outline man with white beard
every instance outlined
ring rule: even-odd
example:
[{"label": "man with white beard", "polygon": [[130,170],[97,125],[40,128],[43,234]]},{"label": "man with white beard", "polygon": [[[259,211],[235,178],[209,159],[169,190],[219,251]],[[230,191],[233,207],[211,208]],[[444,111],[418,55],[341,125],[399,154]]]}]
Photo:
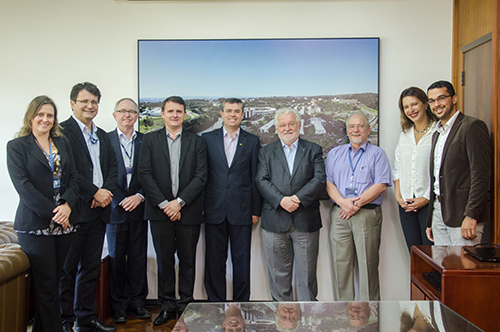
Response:
[{"label": "man with white beard", "polygon": [[335,148],[330,151],[326,160],[327,192],[334,205],[331,210],[331,223],[330,238],[333,262],[334,284],[337,300],[342,301],[355,301],[354,276],[354,263],[357,258],[359,276],[359,301],[375,301],[380,300],[378,267],[379,263],[379,253],[382,217],[381,207],[382,201],[382,194],[391,183],[391,169],[386,153],[379,147],[367,142],[371,129],[365,116],[360,113],[355,113],[349,117],[346,123],[346,128],[350,143]]}]

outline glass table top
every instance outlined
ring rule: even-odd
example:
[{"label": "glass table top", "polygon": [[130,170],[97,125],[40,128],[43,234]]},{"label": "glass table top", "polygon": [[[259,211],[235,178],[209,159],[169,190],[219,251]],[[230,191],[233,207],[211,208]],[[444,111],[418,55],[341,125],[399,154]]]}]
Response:
[{"label": "glass table top", "polygon": [[476,332],[481,330],[441,303],[436,301],[382,301],[378,302],[258,302],[236,303],[190,303],[172,331],[179,332],[215,332],[294,331],[365,331],[369,332],[382,331],[427,331],[452,332],[459,331]]}]

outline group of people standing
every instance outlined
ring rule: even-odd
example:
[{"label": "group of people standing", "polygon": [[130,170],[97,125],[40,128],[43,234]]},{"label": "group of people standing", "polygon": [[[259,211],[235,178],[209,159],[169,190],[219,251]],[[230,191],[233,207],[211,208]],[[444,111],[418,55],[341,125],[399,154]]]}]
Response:
[{"label": "group of people standing", "polygon": [[[205,287],[209,301],[226,302],[226,264],[229,243],[233,268],[233,302],[247,302],[250,297],[250,251],[252,228],[261,219],[263,247],[267,263],[271,296],[276,301],[293,301],[292,275],[296,280],[296,300],[315,301],[318,293],[316,273],[321,221],[319,200],[327,193],[332,202],[330,235],[336,300],[380,300],[378,272],[382,213],[382,193],[392,184],[390,164],[384,151],[367,141],[371,130],[369,120],[361,113],[352,114],[345,123],[349,143],[332,149],[324,162],[320,145],[299,137],[302,124],[298,111],[287,107],[275,113],[274,123],[279,140],[262,148],[258,137],[242,129],[243,102],[235,97],[226,99],[220,112],[223,127],[199,136],[182,128],[187,115],[185,101],[174,95],[162,101],[160,112],[166,126],[145,136],[133,129],[139,117],[137,104],[130,98],[119,99],[112,114],[118,127],[107,134],[92,121],[98,112],[101,93],[95,84],[85,82],[74,85],[70,93],[71,117],[59,125],[56,104],[46,96],[36,97],[29,105],[19,137],[7,144],[8,171],[20,198],[14,226],[19,235],[19,242],[30,259],[35,291],[35,331],[73,331],[74,323],[77,331],[114,331],[115,327],[106,325],[95,316],[94,297],[105,233],[108,241],[111,273],[111,300],[114,323],[127,323],[129,313],[140,319],[150,319],[152,314],[143,307],[148,293],[146,273],[147,225],[149,221],[158,267],[158,296],[162,310],[152,325],[162,325],[179,317],[193,298],[196,250],[201,224],[205,221]],[[457,98],[450,83],[436,82],[428,90],[429,98],[419,88],[409,88],[402,93],[400,103],[403,132],[397,148],[394,172],[396,197],[408,246],[425,243],[427,238],[437,244],[458,244],[479,242],[488,211],[486,197],[489,181],[489,134],[483,122],[456,111]],[[355,294],[354,267],[357,261],[359,277],[359,295]],[[175,272],[175,253],[179,260],[178,279]]]},{"label": "group of people standing", "polygon": [[395,153],[394,171],[395,195],[398,203],[402,226],[409,251],[412,245],[448,245],[461,246],[481,243],[483,233],[490,216],[490,207],[487,203],[491,169],[491,147],[489,130],[483,121],[463,114],[457,108],[458,97],[452,84],[446,81],[437,81],[429,86],[427,93],[416,87],[410,87],[402,92],[399,101],[402,131]]}]

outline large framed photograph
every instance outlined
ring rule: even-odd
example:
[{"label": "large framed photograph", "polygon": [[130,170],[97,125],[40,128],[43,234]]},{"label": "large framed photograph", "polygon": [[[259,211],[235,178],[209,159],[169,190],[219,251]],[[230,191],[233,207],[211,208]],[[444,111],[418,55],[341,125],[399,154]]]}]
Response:
[{"label": "large framed photograph", "polygon": [[371,125],[370,142],[378,146],[379,78],[379,38],[326,38],[322,39],[242,39],[220,40],[138,40],[138,76],[140,120],[139,131],[146,132],[159,129],[165,124],[161,115],[161,102],[170,95],[177,95],[185,98],[187,114],[184,128],[199,134],[222,127],[220,112],[225,98],[234,97],[243,99],[245,116],[242,127],[246,130],[259,136],[264,146],[278,139],[274,125],[274,114],[278,109],[287,107],[297,109],[302,120],[301,137],[315,142],[323,146],[324,156],[334,147],[347,142],[345,121],[352,112],[360,112],[366,115]]}]

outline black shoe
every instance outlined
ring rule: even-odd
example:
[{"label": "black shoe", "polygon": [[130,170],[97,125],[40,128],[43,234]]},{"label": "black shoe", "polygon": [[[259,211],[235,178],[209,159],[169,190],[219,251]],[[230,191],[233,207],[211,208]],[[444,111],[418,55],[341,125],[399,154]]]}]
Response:
[{"label": "black shoe", "polygon": [[116,328],[112,326],[107,325],[98,319],[98,318],[94,317],[91,321],[86,324],[79,326],[77,322],[76,329],[76,331],[83,332],[112,332],[116,331]]},{"label": "black shoe", "polygon": [[63,332],[74,332],[73,328],[73,324],[71,323],[63,323],[62,328],[63,326]]},{"label": "black shoe", "polygon": [[155,326],[167,324],[170,320],[176,320],[176,312],[174,311],[168,311],[162,310],[156,319],[154,320],[153,325],[155,325]]},{"label": "black shoe", "polygon": [[128,319],[127,312],[123,310],[118,310],[120,311],[116,311],[113,315],[113,319],[112,317],[114,323],[119,323],[119,324],[123,323],[127,323]]},{"label": "black shoe", "polygon": [[139,307],[137,308],[128,310],[138,319],[147,319],[151,318],[152,315],[151,314],[148,310],[143,307]]}]

